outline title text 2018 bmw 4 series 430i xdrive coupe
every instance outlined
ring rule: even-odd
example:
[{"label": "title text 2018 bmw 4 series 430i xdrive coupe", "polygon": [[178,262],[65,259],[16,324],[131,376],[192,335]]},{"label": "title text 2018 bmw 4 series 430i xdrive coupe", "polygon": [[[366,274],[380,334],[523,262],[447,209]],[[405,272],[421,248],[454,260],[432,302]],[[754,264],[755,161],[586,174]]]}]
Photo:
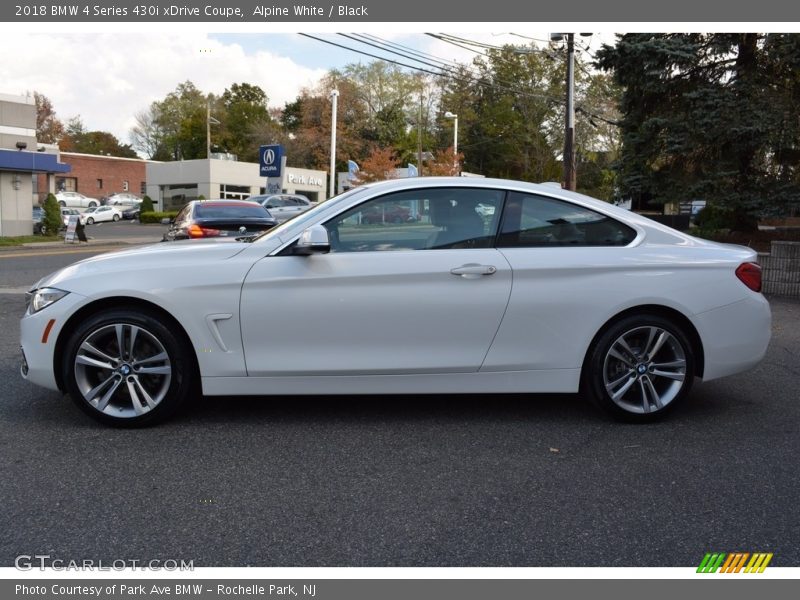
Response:
[{"label": "title text 2018 bmw 4 series 430i xdrive coupe", "polygon": [[[361,186],[318,206],[256,238],[178,242],[101,255],[74,264],[38,281],[31,289],[21,327],[24,376],[38,385],[67,392],[82,410],[105,423],[132,426],[158,421],[201,392],[206,395],[485,393],[582,393],[619,418],[643,422],[666,413],[686,398],[695,377],[710,380],[744,371],[762,360],[770,338],[770,309],[760,292],[761,272],[752,249],[699,240],[612,205],[548,185],[475,178],[414,178]],[[369,217],[401,210],[416,217],[399,222]]]}]

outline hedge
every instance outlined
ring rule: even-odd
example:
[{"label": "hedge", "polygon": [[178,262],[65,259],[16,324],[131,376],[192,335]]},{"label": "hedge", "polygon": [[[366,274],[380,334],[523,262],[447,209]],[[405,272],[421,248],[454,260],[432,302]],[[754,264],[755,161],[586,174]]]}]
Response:
[{"label": "hedge", "polygon": [[161,223],[162,219],[174,219],[177,215],[179,211],[170,211],[166,212],[141,212],[139,219],[141,223]]}]

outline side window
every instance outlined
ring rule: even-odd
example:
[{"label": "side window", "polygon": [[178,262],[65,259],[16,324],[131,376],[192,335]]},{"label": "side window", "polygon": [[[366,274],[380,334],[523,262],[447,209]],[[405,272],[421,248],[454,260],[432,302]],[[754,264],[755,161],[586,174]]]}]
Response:
[{"label": "side window", "polygon": [[271,198],[264,204],[267,209],[273,208],[277,208],[285,206],[285,202],[279,198]]},{"label": "side window", "polygon": [[189,210],[189,205],[185,205],[179,212],[174,219],[174,223],[178,224],[184,220],[185,220],[188,214]]},{"label": "side window", "polygon": [[506,204],[498,247],[588,246],[626,246],[636,237],[636,231],[622,223],[595,211],[568,202],[545,197],[518,193],[511,193]]},{"label": "side window", "polygon": [[498,190],[474,188],[433,188],[425,190],[404,191],[379,197],[360,204],[325,224],[331,237],[331,252],[397,251],[466,248],[485,248],[493,246],[505,193]]}]

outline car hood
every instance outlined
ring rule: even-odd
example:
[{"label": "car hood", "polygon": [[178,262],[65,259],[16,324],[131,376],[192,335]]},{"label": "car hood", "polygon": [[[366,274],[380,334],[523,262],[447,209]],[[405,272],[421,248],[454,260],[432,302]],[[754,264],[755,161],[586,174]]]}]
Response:
[{"label": "car hood", "polygon": [[55,287],[69,291],[81,292],[79,281],[100,276],[113,276],[118,278],[127,274],[135,274],[146,277],[149,272],[163,272],[172,269],[198,269],[215,262],[230,259],[251,245],[246,242],[238,242],[233,239],[223,240],[188,240],[184,242],[159,243],[151,245],[101,254],[72,264],[41,279],[31,289],[46,287]]}]

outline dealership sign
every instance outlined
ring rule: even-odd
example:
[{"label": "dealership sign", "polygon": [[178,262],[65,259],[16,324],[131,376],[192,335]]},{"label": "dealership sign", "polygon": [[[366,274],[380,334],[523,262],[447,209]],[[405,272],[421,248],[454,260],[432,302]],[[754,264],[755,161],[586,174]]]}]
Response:
[{"label": "dealership sign", "polygon": [[284,153],[283,145],[264,145],[260,147],[259,157],[260,155],[260,175],[265,177],[274,178],[278,178],[282,176],[282,161]]}]

